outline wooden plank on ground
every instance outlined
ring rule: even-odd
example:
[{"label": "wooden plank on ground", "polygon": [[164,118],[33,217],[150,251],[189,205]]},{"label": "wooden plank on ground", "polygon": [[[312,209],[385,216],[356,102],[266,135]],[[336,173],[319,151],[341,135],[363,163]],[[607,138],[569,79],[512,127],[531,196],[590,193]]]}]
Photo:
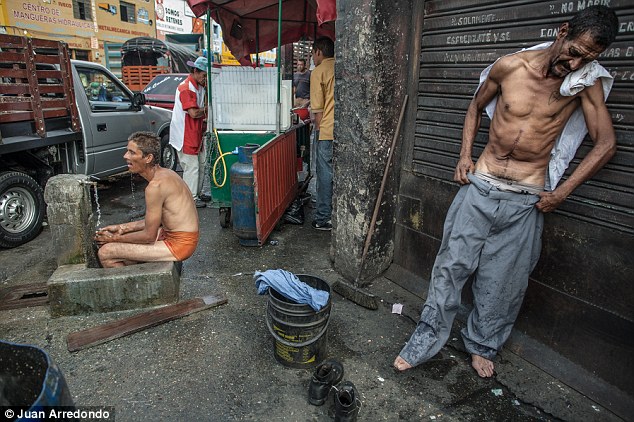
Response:
[{"label": "wooden plank on ground", "polygon": [[8,287],[0,290],[0,310],[6,310],[27,307],[41,306],[48,303],[48,290],[46,281],[41,283],[32,283]]},{"label": "wooden plank on ground", "polygon": [[227,298],[221,294],[219,295],[211,295],[200,298],[196,298],[143,313],[104,324],[99,326],[69,334],[67,338],[67,347],[70,352],[77,351],[107,342],[111,340],[126,336],[190,314],[227,303]]}]

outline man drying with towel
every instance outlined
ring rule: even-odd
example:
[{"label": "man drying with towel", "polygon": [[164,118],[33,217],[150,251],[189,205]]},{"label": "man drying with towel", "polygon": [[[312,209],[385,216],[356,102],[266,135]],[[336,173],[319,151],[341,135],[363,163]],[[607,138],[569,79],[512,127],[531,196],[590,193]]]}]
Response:
[{"label": "man drying with towel", "polygon": [[124,156],[130,172],[139,174],[149,182],[145,190],[146,214],[143,220],[104,227],[96,232],[95,240],[100,246],[98,257],[103,267],[117,267],[155,261],[182,261],[194,254],[199,238],[199,222],[196,207],[190,190],[183,180],[172,170],[160,167],[159,163],[160,151],[160,141],[152,132],[137,132],[129,136],[127,150]]},{"label": "man drying with towel", "polygon": [[[425,362],[437,354],[447,341],[460,301],[462,288],[471,275],[475,275],[473,285],[474,305],[462,335],[467,350],[472,356],[472,365],[480,377],[494,376],[493,359],[509,336],[522,302],[530,274],[540,256],[543,213],[553,211],[579,186],[601,168],[616,152],[615,134],[605,102],[611,83],[609,74],[594,61],[614,41],[618,28],[618,21],[613,11],[603,5],[584,9],[562,25],[554,42],[500,58],[483,73],[482,82],[467,111],[464,124],[460,156],[453,179],[462,185],[447,214],[442,243],[433,267],[427,300],[415,331],[394,362],[395,368],[402,371]],[[566,181],[557,185],[587,130],[595,145]],[[488,143],[474,166],[472,159],[472,148],[485,108],[491,116]]]}]

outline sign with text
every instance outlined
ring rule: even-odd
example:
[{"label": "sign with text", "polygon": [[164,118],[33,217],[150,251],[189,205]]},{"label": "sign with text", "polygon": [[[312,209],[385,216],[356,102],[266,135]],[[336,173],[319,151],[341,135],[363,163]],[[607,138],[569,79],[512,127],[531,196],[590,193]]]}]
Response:
[{"label": "sign with text", "polygon": [[193,23],[192,13],[187,3],[183,0],[155,0],[156,20],[156,29],[167,33],[186,34],[192,33]]},{"label": "sign with text", "polygon": [[97,27],[94,17],[94,11],[88,10],[82,15],[83,19],[74,17],[72,0],[63,1],[59,1],[54,4],[41,2],[36,0],[27,1],[21,0],[6,0],[7,20],[7,26],[19,28],[37,34],[72,34],[76,36],[89,38],[96,35]]},{"label": "sign with text", "polygon": [[131,38],[140,37],[156,37],[155,15],[152,6],[154,0],[127,0],[124,2],[115,1],[111,0],[102,2],[101,0],[93,2],[97,5],[97,18],[99,34],[99,40],[114,43],[122,43]]}]

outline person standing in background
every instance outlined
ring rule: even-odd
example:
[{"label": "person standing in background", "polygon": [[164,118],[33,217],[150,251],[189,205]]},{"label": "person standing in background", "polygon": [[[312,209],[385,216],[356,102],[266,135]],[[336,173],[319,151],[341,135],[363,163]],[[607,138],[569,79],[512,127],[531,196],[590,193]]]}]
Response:
[{"label": "person standing in background", "polygon": [[307,68],[305,59],[297,59],[297,72],[293,76],[294,107],[305,107],[309,104],[310,98],[310,79],[311,73]]},{"label": "person standing in background", "polygon": [[195,62],[187,61],[187,65],[191,67],[191,74],[182,82],[177,87],[170,129],[170,145],[176,149],[179,161],[183,170],[183,179],[192,193],[197,208],[202,208],[206,206],[201,194],[204,178],[204,170],[206,157],[204,145],[202,141],[205,120],[207,113],[205,94],[205,89],[207,81],[207,57],[198,57]]},{"label": "person standing in background", "polygon": [[312,56],[315,66],[310,76],[310,94],[311,110],[314,115],[314,123],[315,139],[317,143],[316,154],[317,198],[315,213],[312,227],[318,230],[331,231],[333,172],[332,162],[334,131],[334,86],[335,82],[334,73],[334,42],[326,37],[320,37],[313,43]]}]

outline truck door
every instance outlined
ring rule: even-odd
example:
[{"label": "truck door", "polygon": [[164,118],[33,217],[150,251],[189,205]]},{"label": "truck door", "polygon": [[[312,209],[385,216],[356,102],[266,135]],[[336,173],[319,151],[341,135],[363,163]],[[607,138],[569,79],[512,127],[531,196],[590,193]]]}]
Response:
[{"label": "truck door", "polygon": [[79,82],[75,84],[76,90],[83,90],[84,92],[76,92],[77,101],[83,101],[87,107],[80,107],[88,112],[89,118],[83,122],[85,134],[86,169],[89,174],[104,176],[121,172],[127,169],[123,156],[126,150],[128,136],[137,131],[150,131],[150,123],[144,108],[135,108],[132,104],[132,93],[111,73],[101,66],[95,65],[75,63],[74,67],[77,73],[76,77]]}]

